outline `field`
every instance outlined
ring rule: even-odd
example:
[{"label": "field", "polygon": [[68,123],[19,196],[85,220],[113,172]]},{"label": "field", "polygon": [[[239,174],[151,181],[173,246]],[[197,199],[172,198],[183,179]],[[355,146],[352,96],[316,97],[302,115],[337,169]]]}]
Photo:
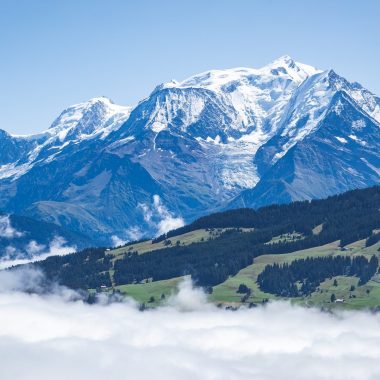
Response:
[{"label": "field", "polygon": [[120,291],[124,295],[131,297],[140,303],[151,304],[149,305],[154,306],[168,299],[172,295],[176,293],[178,289],[178,284],[183,280],[183,276],[178,278],[175,278],[161,281],[149,282],[142,284],[137,284],[123,285],[115,287],[115,289]]},{"label": "field", "polygon": [[[129,252],[137,251],[139,255],[140,254],[160,249],[165,248],[171,247],[177,245],[188,245],[194,243],[198,243],[204,240],[217,238],[222,233],[227,229],[199,229],[180,235],[176,236],[158,243],[153,243],[152,240],[149,240],[142,242],[125,246],[111,250],[109,253],[115,255],[115,257],[121,256]],[[242,230],[248,230],[247,228]]]},{"label": "field", "polygon": [[[317,257],[335,255],[362,255],[370,257],[374,254],[379,255],[380,242],[371,247],[365,247],[365,240],[361,240],[347,246],[342,250],[339,246],[339,241],[322,246],[286,254],[268,255],[263,255],[256,258],[251,265],[239,271],[237,275],[230,277],[224,282],[214,287],[212,293],[209,297],[210,301],[217,304],[234,305],[241,305],[244,294],[236,293],[239,285],[244,284],[251,289],[251,295],[243,302],[247,304],[251,303],[258,304],[271,300],[281,299],[279,297],[261,291],[256,283],[257,277],[266,266],[275,263],[289,263],[297,259],[308,257]],[[291,299],[292,303],[327,308],[375,308],[380,306],[380,275],[376,275],[373,279],[363,286],[358,287],[358,278],[341,276],[324,281],[317,290],[308,297]],[[152,307],[164,302],[178,290],[178,285],[184,277],[179,277],[167,280],[117,286],[115,289],[139,302]],[[217,237],[225,230],[221,229],[207,230],[201,229],[171,238],[170,245],[177,244],[186,245]],[[110,251],[116,259],[126,252],[136,251],[140,254],[161,248],[168,247],[168,243],[162,242],[153,244],[151,240]],[[284,239],[298,239],[303,237],[295,233],[290,235],[283,235],[276,238],[277,240]],[[339,300],[344,300],[344,302],[331,303],[332,293]],[[319,233],[320,229],[316,228],[315,233]],[[338,282],[334,287],[334,280]]]},{"label": "field", "polygon": [[[246,301],[246,303],[260,303],[267,299],[280,299],[272,294],[262,292],[259,288],[256,282],[258,274],[269,264],[290,262],[299,258],[324,256],[329,255],[364,255],[370,257],[374,254],[380,256],[379,250],[380,242],[371,247],[365,248],[365,239],[346,246],[346,251],[342,251],[339,247],[339,242],[331,243],[323,246],[281,255],[264,255],[259,257],[254,260],[253,264],[243,269],[235,276],[231,277],[223,283],[218,285],[213,288],[213,294],[209,297],[213,302],[220,303],[232,303],[240,304],[243,294],[236,293],[240,284],[246,284],[252,291],[251,295]],[[358,287],[358,279],[354,277],[348,277],[342,276],[336,277],[339,286],[333,286],[335,278],[324,281],[317,292],[312,293],[311,297],[303,298],[295,298],[291,301],[297,303],[306,305],[330,308],[332,307],[351,308],[376,307],[380,306],[380,277],[378,274],[364,286]],[[337,299],[344,299],[344,302],[331,304],[331,295],[334,293]],[[350,291],[351,285],[355,286],[355,291]]]},{"label": "field", "polygon": [[295,240],[299,240],[303,238],[303,235],[299,233],[295,232],[291,233],[288,233],[273,237],[267,244],[274,244],[280,242],[280,241],[285,242],[290,242]]}]

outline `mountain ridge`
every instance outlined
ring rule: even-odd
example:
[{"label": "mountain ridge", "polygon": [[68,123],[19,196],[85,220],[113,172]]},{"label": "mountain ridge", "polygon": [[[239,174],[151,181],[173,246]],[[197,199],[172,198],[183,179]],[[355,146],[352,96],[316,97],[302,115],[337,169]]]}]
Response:
[{"label": "mountain ridge", "polygon": [[[285,56],[260,69],[239,68],[224,70],[213,70],[190,77],[181,82],[174,81],[158,85],[150,95],[132,108],[114,105],[109,99],[101,97],[66,108],[48,130],[37,135],[24,137],[0,134],[0,146],[5,147],[0,153],[0,207],[7,212],[15,212],[58,224],[81,233],[89,233],[101,244],[109,243],[112,236],[125,240],[144,235],[151,236],[158,233],[160,224],[188,222],[206,213],[243,205],[253,207],[302,199],[319,198],[356,187],[365,187],[380,183],[379,147],[376,142],[380,125],[380,99],[357,83],[350,83],[332,70],[321,71]],[[343,94],[341,115],[338,102],[333,118],[331,105],[338,94]],[[339,174],[342,167],[347,167],[344,175]],[[330,132],[324,134],[321,130],[327,128]]]}]

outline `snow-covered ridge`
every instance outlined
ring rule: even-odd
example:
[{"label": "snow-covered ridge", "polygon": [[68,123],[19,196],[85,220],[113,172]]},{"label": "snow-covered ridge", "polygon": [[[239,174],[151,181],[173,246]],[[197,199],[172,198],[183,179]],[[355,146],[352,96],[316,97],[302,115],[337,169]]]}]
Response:
[{"label": "snow-covered ridge", "polygon": [[[273,136],[280,135],[285,139],[282,146],[273,157],[272,164],[284,156],[290,148],[317,128],[335,92],[342,91],[347,93],[375,120],[380,121],[380,100],[356,83],[352,84],[335,74],[332,70],[324,71],[296,61],[288,56],[284,56],[259,69],[243,67],[223,70],[212,70],[195,75],[180,82],[174,80],[157,87],[146,101],[149,105],[142,113],[148,115],[144,128],[157,134],[178,124],[181,133],[189,133],[189,127],[193,137],[207,149],[207,145],[218,145],[232,161],[236,160],[236,164],[227,163],[220,170],[224,185],[230,189],[235,186],[252,187],[259,179],[252,161],[258,149],[269,141]],[[96,97],[88,101],[71,106],[64,110],[46,131],[35,135],[13,137],[19,140],[33,141],[32,148],[21,162],[11,162],[0,167],[0,178],[18,178],[28,171],[35,163],[43,161],[50,162],[70,144],[76,144],[93,139],[106,140],[110,133],[120,128],[129,118],[132,108],[114,104],[111,100],[105,97]],[[236,174],[236,168],[244,161],[249,162],[249,173]],[[132,141],[135,132],[131,130],[128,135],[122,137],[122,141]],[[201,120],[206,117],[207,121],[215,119],[209,126]],[[202,127],[194,130],[193,126],[200,122]]]},{"label": "snow-covered ridge", "polygon": [[114,104],[111,100],[105,97],[96,97],[86,102],[77,104],[65,109],[57,119],[53,123],[47,132],[52,136],[57,136],[63,142],[67,136],[77,138],[89,138],[99,134],[103,138],[113,130],[121,125],[128,117],[132,108]]},{"label": "snow-covered ridge", "polygon": [[109,99],[105,97],[96,97],[88,101],[71,106],[64,110],[48,129],[43,132],[37,134],[24,136],[20,135],[15,136],[11,135],[16,141],[26,141],[33,142],[32,149],[28,152],[26,157],[21,157],[21,162],[17,161],[0,166],[0,179],[11,178],[14,180],[20,177],[31,169],[36,163],[45,161],[46,163],[50,162],[67,146],[71,143],[77,144],[85,140],[96,139],[104,139],[113,131],[118,129],[129,117],[132,107],[121,106],[115,104]]},{"label": "snow-covered ridge", "polygon": [[53,122],[49,128],[42,132],[36,134],[26,135],[10,134],[14,138],[30,140],[43,140],[47,138],[57,137],[62,143],[68,135],[73,139],[84,139],[93,137],[99,135],[103,138],[122,124],[128,117],[132,109],[130,106],[123,106],[115,104],[109,98],[101,96],[93,98],[85,102],[75,104],[65,109]]},{"label": "snow-covered ridge", "polygon": [[310,76],[322,72],[322,70],[294,61],[290,56],[284,56],[277,59],[271,63],[259,69],[242,67],[230,69],[218,70],[211,70],[190,77],[181,82],[174,80],[163,84],[160,88],[182,88],[197,87],[209,89],[215,91],[226,90],[225,86],[236,81],[243,83],[264,83],[276,77],[286,77],[298,83],[300,83]]},{"label": "snow-covered ridge", "polygon": [[[213,70],[198,74],[179,82],[175,80],[157,86],[148,99],[156,99],[146,128],[158,133],[168,128],[175,121],[181,119],[181,132],[187,132],[188,128],[197,123],[206,113],[209,118],[210,107],[214,107],[214,117],[219,121],[214,127],[215,132],[222,129],[224,137],[231,141],[238,139],[256,145],[249,148],[250,151],[256,151],[259,143],[263,143],[275,134],[280,127],[280,123],[285,109],[294,93],[305,80],[322,72],[314,67],[297,62],[288,56],[284,56],[259,69],[243,67],[223,70]],[[205,141],[215,140],[215,133],[204,137],[204,131],[200,131],[196,138],[202,137]]]}]

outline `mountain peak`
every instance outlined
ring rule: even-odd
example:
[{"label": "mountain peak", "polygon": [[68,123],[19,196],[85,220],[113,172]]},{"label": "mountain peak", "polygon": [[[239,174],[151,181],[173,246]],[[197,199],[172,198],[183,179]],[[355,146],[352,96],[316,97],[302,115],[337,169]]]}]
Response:
[{"label": "mountain peak", "polygon": [[109,98],[105,96],[99,96],[97,97],[92,98],[85,102],[79,104],[86,104],[90,105],[98,103],[110,105],[108,104],[114,104],[112,100]]},{"label": "mountain peak", "polygon": [[[92,98],[85,102],[75,104],[65,109],[52,124],[49,130],[53,135],[58,137],[62,141],[68,138],[73,139],[77,138],[82,135],[85,136],[89,136],[97,132],[103,131],[105,127],[111,126],[112,124],[116,125],[120,124],[118,120],[122,121],[126,119],[130,112],[130,107],[119,106],[113,103],[109,98],[102,96]],[[107,133],[113,129],[110,127]]]},{"label": "mountain peak", "polygon": [[291,57],[288,55],[283,55],[273,61],[270,65],[282,65],[290,67],[294,67],[295,66],[295,62],[292,57]]},{"label": "mountain peak", "polygon": [[239,67],[228,69],[215,69],[206,71],[192,76],[181,82],[174,80],[161,84],[155,88],[152,94],[164,89],[173,88],[204,88],[217,91],[229,83],[246,82],[252,83],[253,78],[257,77],[270,78],[274,76],[290,77],[295,82],[300,83],[308,77],[323,71],[314,67],[296,61],[287,54],[276,59],[270,63],[258,69],[254,68]]},{"label": "mountain peak", "polygon": [[71,109],[82,110],[88,110],[93,107],[96,106],[104,106],[106,107],[114,104],[110,98],[103,96],[99,96],[97,97],[93,97],[86,101],[74,104],[65,109],[63,112],[64,113]]},{"label": "mountain peak", "polygon": [[293,78],[299,80],[299,79],[303,80],[310,76],[317,74],[323,71],[312,66],[298,62],[288,55],[284,55],[276,59],[259,70],[264,72],[269,71],[273,74],[277,74],[278,75],[283,74],[287,74]]}]

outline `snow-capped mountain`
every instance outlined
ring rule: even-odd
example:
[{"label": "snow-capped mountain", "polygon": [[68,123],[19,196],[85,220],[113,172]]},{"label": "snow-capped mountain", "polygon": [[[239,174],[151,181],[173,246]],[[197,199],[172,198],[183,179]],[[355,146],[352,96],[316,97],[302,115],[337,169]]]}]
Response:
[{"label": "snow-capped mountain", "polygon": [[57,119],[53,123],[46,133],[60,142],[76,141],[82,139],[88,139],[96,137],[103,139],[111,132],[121,125],[128,117],[130,113],[131,107],[127,107],[116,105],[106,97],[92,98],[87,102],[78,104],[65,109]]},{"label": "snow-capped mountain", "polygon": [[214,70],[193,76],[181,82],[173,81],[157,86],[149,96],[134,107],[117,106],[106,98],[97,98],[68,108],[56,119],[48,130],[36,136],[14,136],[0,132],[0,209],[10,213],[14,212],[57,224],[88,235],[102,243],[108,243],[112,236],[115,243],[149,234],[160,233],[206,213],[227,207],[256,206],[299,199],[317,198],[354,188],[380,183],[380,99],[357,83],[350,83],[331,70],[321,71],[285,56],[260,69],[244,68]]}]

